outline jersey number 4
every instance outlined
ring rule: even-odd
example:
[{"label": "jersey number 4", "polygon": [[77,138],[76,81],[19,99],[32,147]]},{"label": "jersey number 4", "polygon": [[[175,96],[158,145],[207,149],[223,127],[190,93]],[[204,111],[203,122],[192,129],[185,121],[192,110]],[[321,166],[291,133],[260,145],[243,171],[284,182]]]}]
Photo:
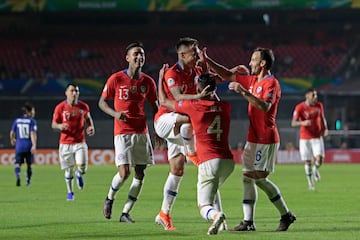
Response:
[{"label": "jersey number 4", "polygon": [[208,134],[216,134],[216,138],[218,142],[219,141],[221,140],[221,135],[223,132],[223,130],[221,128],[221,120],[220,115],[217,115],[212,122],[208,128],[207,131]]}]

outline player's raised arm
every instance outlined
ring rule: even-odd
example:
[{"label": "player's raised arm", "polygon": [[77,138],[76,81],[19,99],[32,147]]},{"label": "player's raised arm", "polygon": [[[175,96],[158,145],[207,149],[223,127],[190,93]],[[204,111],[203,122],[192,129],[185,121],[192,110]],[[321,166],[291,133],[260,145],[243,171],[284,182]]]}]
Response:
[{"label": "player's raised arm", "polygon": [[159,104],[164,107],[172,111],[175,111],[175,105],[176,101],[168,99],[163,89],[163,81],[165,72],[168,67],[168,65],[167,64],[163,64],[163,65],[159,72],[158,89]]},{"label": "player's raised arm", "polygon": [[203,49],[199,51],[199,55],[200,61],[205,62],[207,63],[212,70],[216,72],[219,76],[225,80],[234,81],[236,81],[236,73],[231,71],[231,70],[220,64],[216,62],[207,55],[206,50],[208,49],[204,48]]}]

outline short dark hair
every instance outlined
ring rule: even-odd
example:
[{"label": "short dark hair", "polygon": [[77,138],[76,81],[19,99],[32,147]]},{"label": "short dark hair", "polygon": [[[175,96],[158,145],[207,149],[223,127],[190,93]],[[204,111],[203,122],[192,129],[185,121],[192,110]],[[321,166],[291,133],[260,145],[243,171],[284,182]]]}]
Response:
[{"label": "short dark hair", "polygon": [[68,83],[65,89],[67,90],[70,86],[72,86],[76,88],[78,87],[78,85],[74,83]]},{"label": "short dark hair", "polygon": [[261,60],[265,60],[266,62],[266,69],[269,70],[271,69],[275,61],[275,57],[273,51],[271,49],[260,47],[256,47],[254,51],[255,52],[259,51],[260,52],[260,56]]},{"label": "short dark hair", "polygon": [[204,73],[199,76],[197,84],[198,84],[200,90],[202,90],[207,86],[209,86],[209,89],[208,87],[207,92],[211,92],[215,91],[216,87],[216,82],[214,76],[208,73]]},{"label": "short dark hair", "polygon": [[305,95],[307,95],[309,93],[316,91],[316,89],[314,88],[309,88],[305,91]]},{"label": "short dark hair", "polygon": [[132,48],[139,47],[143,49],[144,49],[144,45],[139,41],[136,41],[131,43],[126,47],[125,51],[125,55],[129,54],[128,53]]},{"label": "short dark hair", "polygon": [[22,106],[21,110],[24,115],[30,112],[31,112],[34,107],[34,105],[30,104],[32,103],[27,102]]},{"label": "short dark hair", "polygon": [[189,47],[196,46],[198,45],[198,41],[196,39],[188,37],[184,37],[179,39],[176,45],[176,50],[178,51],[181,46],[185,46]]}]

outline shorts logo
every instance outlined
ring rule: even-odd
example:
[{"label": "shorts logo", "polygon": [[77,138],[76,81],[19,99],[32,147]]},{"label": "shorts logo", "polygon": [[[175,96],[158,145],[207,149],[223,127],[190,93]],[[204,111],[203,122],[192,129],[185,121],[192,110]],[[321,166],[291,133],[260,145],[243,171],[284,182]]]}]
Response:
[{"label": "shorts logo", "polygon": [[170,87],[174,85],[175,85],[175,80],[173,78],[169,78],[167,81],[167,85]]},{"label": "shorts logo", "polygon": [[125,158],[125,154],[121,153],[117,156],[118,161],[123,161]]}]

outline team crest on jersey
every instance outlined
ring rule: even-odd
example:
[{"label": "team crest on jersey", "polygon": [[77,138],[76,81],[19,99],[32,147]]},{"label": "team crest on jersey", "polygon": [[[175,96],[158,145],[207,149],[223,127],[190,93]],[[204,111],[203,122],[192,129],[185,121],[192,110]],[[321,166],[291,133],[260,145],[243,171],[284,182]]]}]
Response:
[{"label": "team crest on jersey", "polygon": [[140,88],[141,93],[145,93],[147,89],[145,85],[141,85]]},{"label": "team crest on jersey", "polygon": [[169,78],[167,81],[167,85],[170,87],[174,85],[175,84],[175,80],[173,78]]},{"label": "team crest on jersey", "polygon": [[130,90],[131,90],[132,93],[135,93],[137,90],[137,86],[131,86]]},{"label": "team crest on jersey", "polygon": [[260,93],[262,91],[262,87],[260,86],[256,89],[256,93]]},{"label": "team crest on jersey", "polygon": [[76,116],[76,110],[72,110],[71,116]]}]

